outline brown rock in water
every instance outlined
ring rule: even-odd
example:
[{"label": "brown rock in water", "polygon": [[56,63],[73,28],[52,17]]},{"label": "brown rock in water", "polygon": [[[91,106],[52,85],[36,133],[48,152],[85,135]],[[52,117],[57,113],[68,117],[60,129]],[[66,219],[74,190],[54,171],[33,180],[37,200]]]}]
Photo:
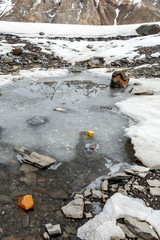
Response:
[{"label": "brown rock in water", "polygon": [[129,78],[126,74],[125,72],[121,71],[115,71],[112,75],[112,77],[110,85],[111,88],[126,88],[128,86]]}]

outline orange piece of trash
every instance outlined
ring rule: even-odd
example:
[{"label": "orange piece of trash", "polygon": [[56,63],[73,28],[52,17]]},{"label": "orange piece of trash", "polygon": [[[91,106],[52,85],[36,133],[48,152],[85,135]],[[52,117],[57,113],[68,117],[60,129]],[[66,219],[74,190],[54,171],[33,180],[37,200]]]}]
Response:
[{"label": "orange piece of trash", "polygon": [[18,206],[23,209],[26,210],[28,210],[34,208],[34,202],[32,196],[33,195],[24,195],[26,196],[22,196],[18,198]]},{"label": "orange piece of trash", "polygon": [[91,138],[95,135],[95,132],[94,131],[90,131],[90,129],[87,133],[87,136]]}]

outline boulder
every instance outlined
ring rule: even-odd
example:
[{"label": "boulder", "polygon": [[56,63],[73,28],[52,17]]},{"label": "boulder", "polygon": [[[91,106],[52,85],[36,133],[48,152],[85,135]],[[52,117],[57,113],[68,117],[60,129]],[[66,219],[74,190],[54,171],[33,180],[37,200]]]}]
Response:
[{"label": "boulder", "polygon": [[111,88],[126,88],[128,86],[129,78],[126,74],[125,72],[121,71],[115,71],[112,75],[112,77],[110,85]]},{"label": "boulder", "polygon": [[136,32],[140,35],[144,36],[149,35],[160,33],[160,26],[157,24],[152,24],[150,25],[141,25],[138,29],[137,27]]}]

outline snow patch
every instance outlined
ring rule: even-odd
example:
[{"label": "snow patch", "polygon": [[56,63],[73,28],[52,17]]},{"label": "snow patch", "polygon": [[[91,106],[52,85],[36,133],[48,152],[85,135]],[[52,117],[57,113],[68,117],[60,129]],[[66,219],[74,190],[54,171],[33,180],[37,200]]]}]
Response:
[{"label": "snow patch", "polygon": [[159,83],[160,79],[139,79],[138,82],[147,90],[153,91],[158,95],[148,96],[134,96],[127,100],[116,104],[122,112],[134,120],[135,124],[126,129],[126,133],[132,140],[133,145],[134,143],[135,154],[143,164],[150,168],[160,168],[160,151],[159,147],[160,137],[160,120],[159,122],[160,116],[160,85]]},{"label": "snow patch", "polygon": [[133,217],[139,218],[140,220],[148,222],[156,231],[160,236],[160,210],[154,210],[151,208],[146,207],[144,202],[142,200],[125,196],[119,193],[116,193],[108,200],[104,207],[103,212],[96,216],[91,220],[86,223],[81,227],[78,229],[78,233],[77,236],[82,239],[85,240],[110,240],[111,237],[118,237],[122,239],[125,237],[124,234],[121,229],[117,226],[116,225],[116,219],[128,216]]}]

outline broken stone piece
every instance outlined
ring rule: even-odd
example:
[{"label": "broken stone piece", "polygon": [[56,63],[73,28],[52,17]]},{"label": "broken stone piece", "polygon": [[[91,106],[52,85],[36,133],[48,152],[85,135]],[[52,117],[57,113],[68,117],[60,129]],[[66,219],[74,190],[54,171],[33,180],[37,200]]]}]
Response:
[{"label": "broken stone piece", "polygon": [[32,152],[29,150],[23,147],[15,147],[15,149],[18,153],[22,155],[23,159],[21,160],[25,163],[30,164],[39,168],[44,168],[48,167],[56,162],[56,160],[50,157],[36,153],[37,152]]},{"label": "broken stone piece", "polygon": [[110,182],[112,182],[116,183],[121,181],[125,181],[123,182],[128,181],[133,177],[130,175],[128,175],[124,173],[117,173],[113,174],[105,178]]},{"label": "broken stone piece", "polygon": [[50,223],[49,223],[45,225],[47,231],[49,235],[50,236],[54,236],[62,234],[62,233],[61,229],[60,224],[53,225]]},{"label": "broken stone piece", "polygon": [[101,199],[103,196],[102,192],[98,190],[92,190],[92,194],[93,198],[97,198]]},{"label": "broken stone piece", "polygon": [[104,180],[101,185],[102,192],[103,191],[107,191],[108,189],[108,180]]},{"label": "broken stone piece", "polygon": [[126,74],[125,72],[121,71],[115,71],[112,75],[110,86],[112,88],[126,88],[128,86],[129,78]]},{"label": "broken stone piece", "polygon": [[66,217],[78,219],[83,217],[84,206],[84,202],[82,198],[76,198],[76,199],[68,203],[66,206],[62,207],[62,210],[64,214]]},{"label": "broken stone piece", "polygon": [[152,180],[148,179],[147,182],[149,185],[149,186],[154,187],[160,187],[160,181],[156,179]]},{"label": "broken stone piece", "polygon": [[50,237],[47,232],[44,232],[43,234],[43,238],[46,240],[50,240]]},{"label": "broken stone piece", "polygon": [[93,217],[91,213],[85,213],[85,217],[88,219]]}]

